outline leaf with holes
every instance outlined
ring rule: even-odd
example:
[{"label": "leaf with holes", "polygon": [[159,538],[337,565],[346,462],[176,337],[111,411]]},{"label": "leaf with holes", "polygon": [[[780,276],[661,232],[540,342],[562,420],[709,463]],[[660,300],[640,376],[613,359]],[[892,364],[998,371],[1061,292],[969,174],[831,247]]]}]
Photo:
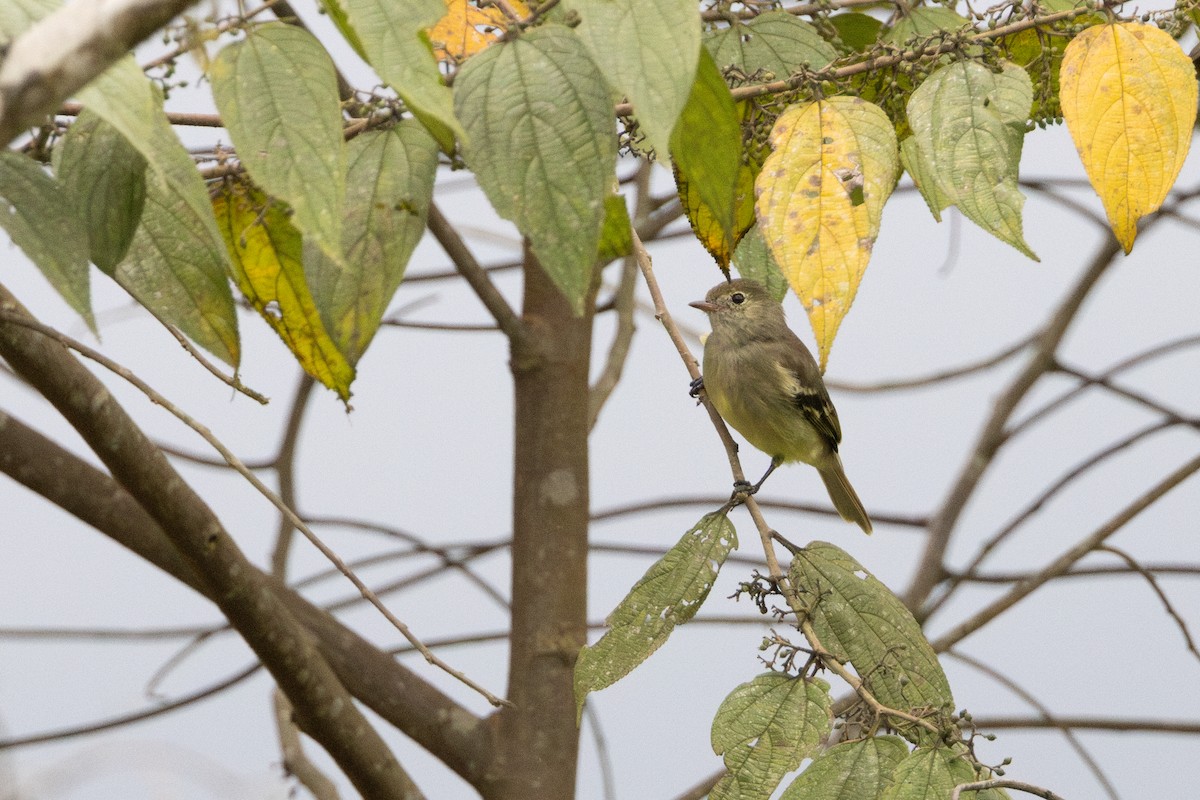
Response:
[{"label": "leaf with holes", "polygon": [[737,545],[736,531],[725,514],[707,514],[644,575],[607,619],[608,629],[598,642],[582,649],[575,667],[574,686],[577,708],[580,714],[587,694],[608,687],[632,671],[663,644],[677,625],[685,623],[694,616],[707,596],[726,557]]}]

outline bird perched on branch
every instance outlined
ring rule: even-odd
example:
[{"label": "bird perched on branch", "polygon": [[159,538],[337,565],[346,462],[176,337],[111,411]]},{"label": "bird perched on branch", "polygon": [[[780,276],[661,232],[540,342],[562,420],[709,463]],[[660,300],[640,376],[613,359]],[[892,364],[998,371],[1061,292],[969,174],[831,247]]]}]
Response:
[{"label": "bird perched on branch", "polygon": [[705,300],[689,303],[707,314],[713,330],[704,344],[703,376],[694,389],[702,385],[720,415],[751,444],[771,457],[771,464],[761,480],[749,490],[755,492],[781,463],[800,461],[816,467],[841,518],[856,523],[869,535],[873,525],[845,474],[837,449],[842,435],[838,419],[814,357],[787,324],[781,305],[760,284],[743,278],[718,284],[707,293]]}]

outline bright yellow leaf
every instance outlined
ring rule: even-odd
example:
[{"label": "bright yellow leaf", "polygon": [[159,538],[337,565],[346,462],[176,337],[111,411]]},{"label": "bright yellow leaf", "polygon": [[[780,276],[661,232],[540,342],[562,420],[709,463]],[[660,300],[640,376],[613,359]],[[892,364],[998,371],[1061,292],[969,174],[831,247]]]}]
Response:
[{"label": "bright yellow leaf", "polygon": [[838,329],[853,300],[864,273],[879,230],[883,205],[895,186],[899,169],[898,147],[892,123],[880,108],[857,97],[836,97],[788,108],[778,119],[769,137],[773,149],[756,181],[756,213],[768,247],[807,311],[816,338],[822,372]]},{"label": "bright yellow leaf", "polygon": [[1115,235],[1127,254],[1132,249],[1138,219],[1159,209],[1178,175],[1187,154],[1197,111],[1197,82],[1193,64],[1169,34],[1151,26],[1132,22],[1093,26],[1080,33],[1066,48],[1060,71],[1062,112],[1091,182],[1102,201]]},{"label": "bright yellow leaf", "polygon": [[301,233],[291,224],[285,208],[252,186],[227,180],[213,200],[213,208],[219,228],[231,255],[235,281],[242,293],[285,342],[306,372],[337,393],[344,401],[348,400],[355,371],[338,349],[325,329],[304,276]]},{"label": "bright yellow leaf", "polygon": [[[494,6],[481,7],[476,3],[469,0],[446,0],[447,14],[428,32],[438,61],[459,63],[485,48],[498,39],[505,29],[508,21],[501,10]],[[520,0],[510,0],[512,8],[523,16],[529,15],[529,8]]]}]

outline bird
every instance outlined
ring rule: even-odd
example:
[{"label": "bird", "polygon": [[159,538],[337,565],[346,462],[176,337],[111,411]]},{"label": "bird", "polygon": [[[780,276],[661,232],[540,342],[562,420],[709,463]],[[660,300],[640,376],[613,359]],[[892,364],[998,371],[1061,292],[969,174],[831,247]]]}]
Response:
[{"label": "bird", "polygon": [[760,283],[746,279],[733,279],[713,287],[703,300],[688,304],[706,313],[713,329],[704,344],[702,378],[694,383],[693,395],[702,387],[720,415],[752,445],[771,457],[771,464],[759,482],[749,489],[753,494],[780,464],[800,461],[816,468],[840,517],[857,524],[869,535],[873,526],[863,504],[847,478],[838,451],[842,436],[840,424],[817,364],[810,351],[788,326],[782,307]]}]

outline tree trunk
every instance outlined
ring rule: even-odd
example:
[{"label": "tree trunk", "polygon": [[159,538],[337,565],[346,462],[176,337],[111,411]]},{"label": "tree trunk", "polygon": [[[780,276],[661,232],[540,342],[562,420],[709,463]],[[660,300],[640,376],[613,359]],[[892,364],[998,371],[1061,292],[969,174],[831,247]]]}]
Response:
[{"label": "tree trunk", "polygon": [[497,714],[497,758],[490,778],[495,790],[485,794],[498,800],[568,800],[574,796],[578,742],[573,693],[573,669],[578,651],[586,640],[587,533],[589,508],[588,445],[588,387],[594,292],[587,298],[585,315],[577,317],[527,249],[523,319],[529,330],[531,347],[511,353],[515,395],[512,610],[508,699],[516,705]]}]

